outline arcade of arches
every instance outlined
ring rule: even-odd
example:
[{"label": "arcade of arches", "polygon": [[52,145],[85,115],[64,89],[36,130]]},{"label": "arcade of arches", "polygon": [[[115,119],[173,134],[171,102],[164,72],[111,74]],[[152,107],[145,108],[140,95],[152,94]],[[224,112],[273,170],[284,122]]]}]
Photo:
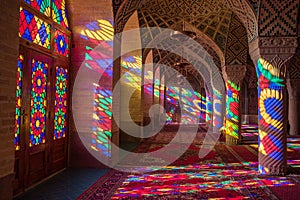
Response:
[{"label": "arcade of arches", "polygon": [[[116,0],[109,1],[76,0],[1,0],[0,71],[0,112],[0,195],[5,199],[9,199],[50,176],[68,168],[105,167],[98,159],[97,155],[103,155],[108,163],[114,162],[112,158],[121,159],[116,148],[130,144],[143,145],[147,144],[147,132],[156,132],[164,139],[164,134],[176,133],[179,127],[192,128],[204,135],[213,149],[215,144],[221,144],[228,147],[239,147],[251,144],[255,146],[252,150],[257,152],[256,170],[259,175],[285,176],[290,173],[291,163],[289,151],[299,156],[300,134],[300,61],[299,40],[300,28],[299,1],[261,0]],[[296,156],[292,163],[299,169],[300,158]],[[293,145],[298,148],[291,148],[287,141],[294,141]],[[160,105],[157,110],[153,105]]]}]

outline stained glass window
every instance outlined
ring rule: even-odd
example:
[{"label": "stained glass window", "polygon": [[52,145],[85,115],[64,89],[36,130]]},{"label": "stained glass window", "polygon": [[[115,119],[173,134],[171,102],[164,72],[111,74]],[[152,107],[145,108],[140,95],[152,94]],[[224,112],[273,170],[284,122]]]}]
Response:
[{"label": "stained glass window", "polygon": [[68,18],[66,7],[65,0],[52,0],[52,17],[53,21],[68,29],[68,23],[67,16]]},{"label": "stained glass window", "polygon": [[43,143],[45,143],[45,133],[46,129],[45,124],[46,120],[47,92],[46,93],[47,85],[47,80],[48,64],[32,59],[32,72],[31,91],[31,95],[30,99],[31,103],[30,110],[30,140],[29,147]]},{"label": "stained glass window", "polygon": [[50,49],[50,36],[51,26],[47,23],[34,15],[21,7],[20,8],[20,12],[19,31],[19,36],[23,38],[48,49]]},{"label": "stained glass window", "polygon": [[52,16],[51,15],[51,10],[50,6],[51,0],[24,0],[24,2],[25,2],[37,10],[44,14],[48,17]]},{"label": "stained glass window", "polygon": [[61,55],[68,57],[69,55],[69,40],[68,36],[64,33],[58,30],[55,31],[54,44],[54,52],[55,52]]},{"label": "stained glass window", "polygon": [[68,83],[67,70],[59,67],[56,67],[56,73],[55,94],[55,104],[54,125],[54,139],[59,139],[65,137],[66,131],[66,125],[67,101],[67,85]]},{"label": "stained glass window", "polygon": [[17,77],[16,100],[16,106],[15,130],[15,136],[14,141],[15,149],[18,150],[20,149],[20,132],[21,114],[21,108],[22,102],[21,104],[22,87],[23,69],[23,63],[24,57],[23,55],[19,55],[18,60],[17,73]]}]

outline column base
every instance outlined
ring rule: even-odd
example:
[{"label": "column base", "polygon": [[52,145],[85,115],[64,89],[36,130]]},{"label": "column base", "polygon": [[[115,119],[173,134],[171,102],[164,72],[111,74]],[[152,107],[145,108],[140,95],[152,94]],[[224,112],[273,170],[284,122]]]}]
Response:
[{"label": "column base", "polygon": [[287,170],[287,166],[286,165],[276,166],[265,166],[259,165],[258,170],[259,168],[259,173],[264,174],[262,175],[278,176],[282,176],[286,175]]},{"label": "column base", "polygon": [[226,135],[226,144],[229,145],[239,145],[241,142],[241,140],[237,138],[231,136],[227,134]]}]

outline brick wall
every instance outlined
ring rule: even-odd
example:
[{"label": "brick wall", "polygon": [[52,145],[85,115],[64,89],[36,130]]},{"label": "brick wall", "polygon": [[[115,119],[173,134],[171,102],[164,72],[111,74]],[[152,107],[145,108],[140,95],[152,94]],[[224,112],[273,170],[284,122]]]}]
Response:
[{"label": "brick wall", "polygon": [[[70,72],[70,83],[71,94],[72,96],[72,90],[75,78],[76,75],[80,66],[85,59],[86,46],[88,45],[92,47],[90,43],[80,37],[80,34],[82,30],[86,29],[85,25],[89,23],[94,22],[97,20],[113,20],[112,0],[103,0],[99,1],[89,0],[69,0],[69,9],[71,29],[73,33],[72,50],[72,64]],[[88,167],[103,166],[92,156],[91,156],[81,142],[76,130],[72,116],[72,106],[70,106],[70,132],[69,163],[70,167]]]},{"label": "brick wall", "polygon": [[13,177],[12,174],[14,170],[14,146],[13,142],[14,134],[15,105],[16,76],[17,59],[19,44],[18,32],[19,8],[19,0],[1,0],[0,3],[0,43],[0,110],[0,185],[0,195],[1,199],[11,199],[12,195],[12,187],[11,182]]}]

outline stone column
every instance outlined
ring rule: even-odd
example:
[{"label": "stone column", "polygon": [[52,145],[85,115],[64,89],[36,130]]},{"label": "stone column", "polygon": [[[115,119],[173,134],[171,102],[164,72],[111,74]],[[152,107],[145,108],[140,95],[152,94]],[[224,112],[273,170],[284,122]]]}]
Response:
[{"label": "stone column", "polygon": [[221,128],[222,128],[223,124],[222,111],[222,102],[223,98],[220,92],[216,90],[214,90],[213,93],[212,110],[212,117],[213,129],[213,133],[219,133]]},{"label": "stone column", "polygon": [[300,103],[300,79],[288,79],[287,81],[288,99],[289,103],[288,104],[288,122],[290,127],[289,130],[288,129],[290,135],[299,135],[300,133],[300,118],[299,114],[300,108],[299,101]]},{"label": "stone column", "polygon": [[246,65],[228,65],[223,68],[223,74],[226,85],[226,109],[225,124],[226,140],[226,144],[231,145],[235,145],[240,144],[242,138],[241,135],[241,114],[240,91],[240,85],[241,85],[247,69],[246,70]]},{"label": "stone column", "polygon": [[213,108],[212,107],[212,103],[213,101],[212,96],[206,88],[206,118],[205,120],[208,127],[212,121],[212,112]]},{"label": "stone column", "polygon": [[[117,111],[112,115],[111,128],[111,135],[112,133],[111,141],[114,145],[112,146],[111,153],[111,157],[110,164],[116,165],[119,161],[119,148],[118,148],[120,144],[120,133],[121,131],[118,124],[117,125],[116,120],[120,122],[120,118],[121,118],[120,114],[121,108],[121,89],[116,87],[117,84],[120,79],[121,75],[121,68],[120,64],[121,62],[121,58],[119,57],[113,61],[113,65],[112,86],[112,90],[117,98],[112,99],[112,110]],[[113,53],[115,55],[120,55],[121,53],[121,44],[122,38],[120,37],[114,37],[113,46],[114,44]]]},{"label": "stone column", "polygon": [[160,86],[160,91],[159,104],[161,107],[160,106],[160,111],[159,122],[161,125],[165,123],[162,122],[165,122],[166,118],[165,113],[165,102],[164,104],[165,100],[165,81],[164,76],[163,74],[161,79]]},{"label": "stone column", "polygon": [[213,96],[212,109],[213,110],[212,114],[213,132],[215,135],[219,134],[223,125],[224,118],[223,113],[225,112],[225,108],[222,106],[225,101],[225,90],[224,81],[219,71],[215,71],[212,75],[212,79],[210,79],[215,81],[213,82],[212,83],[212,92],[211,92]]},{"label": "stone column", "polygon": [[200,121],[201,123],[205,123],[206,121],[206,108],[204,106],[206,103],[206,94],[205,89],[203,86],[200,91],[201,99],[201,106],[200,117]]},{"label": "stone column", "polygon": [[297,37],[264,37],[262,38],[258,38],[250,44],[250,54],[252,58],[257,65],[256,69],[258,78],[258,108],[259,144],[259,152],[258,159],[259,165],[258,169],[261,174],[276,175],[285,175],[287,166],[286,153],[286,136],[287,124],[286,107],[287,103],[285,99],[286,91],[286,67],[290,59],[294,55],[297,45]]}]

